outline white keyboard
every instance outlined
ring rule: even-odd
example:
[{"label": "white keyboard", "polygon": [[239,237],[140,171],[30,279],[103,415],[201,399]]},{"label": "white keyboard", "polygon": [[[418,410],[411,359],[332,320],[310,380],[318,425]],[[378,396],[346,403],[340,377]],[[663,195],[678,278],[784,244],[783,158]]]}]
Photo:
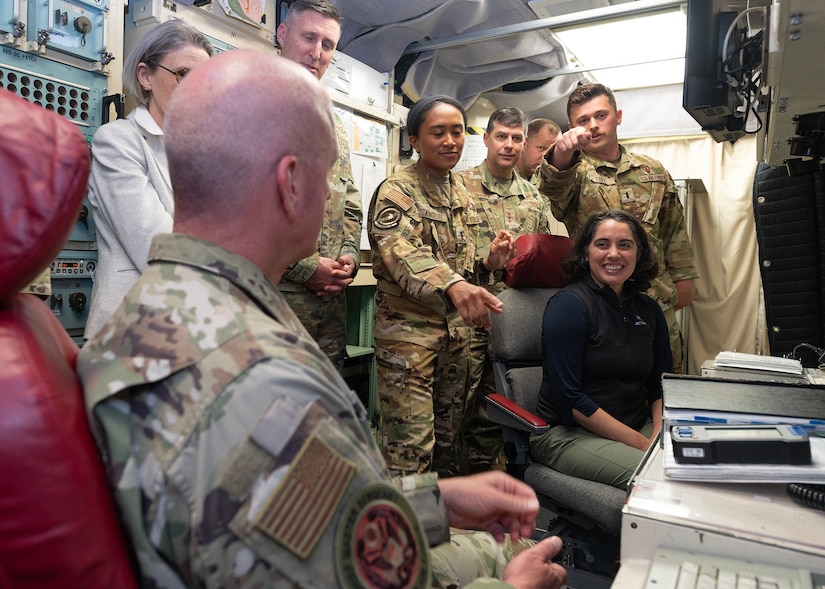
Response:
[{"label": "white keyboard", "polygon": [[659,548],[654,555],[644,589],[825,589],[825,574],[815,573],[808,570],[750,562],[743,559],[735,559],[664,548]]}]

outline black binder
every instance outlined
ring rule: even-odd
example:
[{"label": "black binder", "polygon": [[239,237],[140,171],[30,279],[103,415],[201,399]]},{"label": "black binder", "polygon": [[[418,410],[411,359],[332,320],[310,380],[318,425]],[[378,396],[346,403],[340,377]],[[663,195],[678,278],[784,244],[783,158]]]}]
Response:
[{"label": "black binder", "polygon": [[825,483],[825,455],[822,451],[824,439],[815,434],[809,434],[812,458],[811,464],[802,465],[754,464],[681,464],[676,462],[669,432],[672,425],[687,424],[734,424],[738,423],[795,424],[820,432],[825,431],[825,387],[808,383],[793,384],[786,383],[732,380],[685,375],[664,374],[663,379],[663,467],[666,478],[677,480],[717,482],[784,482]]},{"label": "black binder", "polygon": [[685,375],[665,374],[662,379],[664,416],[666,425],[669,417],[679,413],[681,417],[692,412],[701,417],[713,418],[714,412],[744,414],[781,418],[792,418],[810,420],[821,420],[825,425],[825,387],[808,383],[784,383],[720,379]]}]

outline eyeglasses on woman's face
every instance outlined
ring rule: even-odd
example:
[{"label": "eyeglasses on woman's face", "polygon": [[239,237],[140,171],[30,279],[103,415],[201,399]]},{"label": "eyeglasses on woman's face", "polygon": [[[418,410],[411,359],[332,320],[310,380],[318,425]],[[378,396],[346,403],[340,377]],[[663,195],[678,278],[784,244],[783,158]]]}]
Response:
[{"label": "eyeglasses on woman's face", "polygon": [[170,69],[166,67],[161,64],[157,63],[156,66],[170,73],[175,76],[177,83],[180,83],[183,78],[190,72],[190,68],[183,68],[177,71]]}]

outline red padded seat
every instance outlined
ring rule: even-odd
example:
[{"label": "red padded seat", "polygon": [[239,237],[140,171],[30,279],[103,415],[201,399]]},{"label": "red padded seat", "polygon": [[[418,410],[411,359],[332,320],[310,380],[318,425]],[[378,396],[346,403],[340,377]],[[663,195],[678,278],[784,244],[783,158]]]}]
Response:
[{"label": "red padded seat", "polygon": [[44,302],[33,295],[17,293],[57,256],[76,221],[86,186],[89,168],[89,149],[80,131],[64,118],[0,89],[0,252],[0,387],[0,587],[35,589],[73,588],[128,589],[136,587],[132,555],[126,541],[102,463],[89,428],[75,364],[79,350]]}]

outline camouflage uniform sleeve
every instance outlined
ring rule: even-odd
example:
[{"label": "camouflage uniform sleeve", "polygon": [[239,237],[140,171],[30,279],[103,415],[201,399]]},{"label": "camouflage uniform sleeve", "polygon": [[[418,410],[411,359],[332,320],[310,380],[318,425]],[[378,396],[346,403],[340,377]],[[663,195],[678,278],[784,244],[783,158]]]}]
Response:
[{"label": "camouflage uniform sleeve", "polygon": [[574,211],[569,211],[570,207],[578,201],[578,170],[581,159],[581,154],[577,153],[570,168],[561,172],[549,163],[549,159],[556,146],[552,146],[541,163],[539,170],[539,176],[538,191],[550,201],[552,214],[560,221],[564,221],[569,212],[574,215]]},{"label": "camouflage uniform sleeve", "polygon": [[47,267],[28,285],[21,290],[22,293],[26,293],[44,296],[52,294],[51,279],[51,271],[50,267]]},{"label": "camouflage uniform sleeve", "polygon": [[312,276],[317,269],[319,264],[320,254],[316,252],[312,256],[302,259],[288,267],[281,280],[288,280],[297,283],[302,284]]},{"label": "camouflage uniform sleeve", "polygon": [[360,266],[360,247],[363,216],[361,195],[355,185],[351,162],[351,152],[349,135],[340,117],[336,114],[335,118],[336,126],[336,134],[339,150],[339,157],[330,174],[337,177],[331,179],[331,183],[336,186],[342,191],[343,223],[343,237],[341,243],[340,255],[351,255],[355,262],[354,276]]},{"label": "camouflage uniform sleeve", "polygon": [[[490,270],[484,266],[483,261],[489,254],[490,247],[497,232],[496,228],[506,228],[513,231],[513,227],[507,227],[503,217],[494,223],[481,219],[491,214],[488,212],[481,215],[472,215],[468,222],[469,228],[473,236],[476,257],[473,262],[472,274],[467,280],[476,285],[487,287],[492,287],[504,280],[505,272],[503,268]],[[486,165],[482,165],[456,174],[458,181],[463,184],[476,211],[481,212],[486,208],[481,204],[487,197],[485,193],[489,192],[484,186],[484,173],[494,182],[491,172],[487,170]]]},{"label": "camouflage uniform sleeve", "polygon": [[[129,457],[140,470],[145,487],[129,474],[119,481],[120,496],[131,499],[131,528],[140,530],[137,552],[145,575],[151,580],[168,580],[179,574],[186,586],[257,587],[314,587],[319,578],[340,587],[353,587],[342,578],[341,564],[355,561],[372,503],[377,501],[397,525],[389,531],[399,531],[412,550],[423,580],[429,577],[426,536],[408,502],[389,478],[366,428],[353,412],[357,399],[347,397],[330,364],[322,373],[316,370],[317,353],[295,349],[295,359],[269,359],[256,364],[225,389],[196,420],[197,435],[184,435],[178,424],[191,419],[162,422],[149,417],[168,439],[185,446],[175,453],[159,450],[149,439],[141,444],[143,455]],[[177,392],[196,390],[191,376],[174,385],[174,399],[182,398]],[[169,398],[171,390],[159,390],[161,400]],[[158,582],[157,587],[183,586]],[[119,410],[109,406],[110,414]],[[341,539],[345,530],[349,540]]]},{"label": "camouflage uniform sleeve", "polygon": [[430,546],[441,544],[450,540],[449,522],[446,507],[438,490],[438,478],[436,473],[427,473],[394,478],[394,483],[405,496],[412,506],[427,535]]},{"label": "camouflage uniform sleeve", "polygon": [[[363,215],[362,210],[360,193],[355,186],[350,173],[341,179],[345,193],[343,216],[344,233],[341,243],[340,255],[350,254],[355,262],[354,276],[360,266],[360,239]],[[282,279],[301,284],[310,278],[316,270],[319,264],[320,252],[316,253],[289,266]]]},{"label": "camouflage uniform sleeve", "polygon": [[[491,286],[502,276],[502,270],[490,271],[483,265],[482,260],[488,254],[491,241],[489,228],[486,224],[480,222],[469,225],[475,243],[476,257],[473,264],[473,275],[468,279],[471,283],[483,286]],[[475,167],[455,174],[456,180],[464,186],[470,199],[474,204],[476,209],[480,209],[480,204],[484,197],[484,190],[479,168]]]},{"label": "camouflage uniform sleeve", "polygon": [[488,533],[458,530],[451,536],[447,511],[438,489],[438,476],[434,472],[395,478],[394,483],[410,503],[426,533],[427,539],[431,547],[434,587],[481,587],[503,589],[513,587],[497,578],[513,555],[513,544],[509,542],[500,545]]},{"label": "camouflage uniform sleeve", "polygon": [[537,233],[551,235],[553,234],[553,214],[551,208],[551,203],[545,198],[541,198],[541,194],[539,197],[543,202],[539,209],[538,216]]},{"label": "camouflage uniform sleeve", "polygon": [[491,270],[487,269],[483,262],[483,258],[476,258],[473,273],[469,280],[472,284],[486,287],[490,287],[504,280],[505,274],[505,269],[503,268]]},{"label": "camouflage uniform sleeve", "polygon": [[[373,199],[368,222],[368,230],[374,258],[380,258],[380,263],[373,267],[376,277],[395,283],[412,298],[441,314],[446,314],[451,305],[445,293],[450,286],[465,279],[445,262],[438,259],[430,245],[425,245],[422,235],[423,225],[414,200],[411,187],[400,181],[387,180],[380,186]],[[439,248],[445,245],[436,243]]]},{"label": "camouflage uniform sleeve", "polygon": [[344,208],[344,229],[345,233],[341,251],[341,255],[351,255],[355,262],[355,268],[353,275],[357,272],[360,266],[360,242],[361,238],[363,214],[361,200],[361,194],[355,186],[352,180],[352,174],[350,170],[346,184],[346,194]]},{"label": "camouflage uniform sleeve", "polygon": [[666,268],[674,282],[681,280],[699,278],[694,263],[693,249],[688,235],[682,206],[679,200],[675,185],[668,173],[665,197],[659,215],[660,235],[664,248],[664,256]]}]

